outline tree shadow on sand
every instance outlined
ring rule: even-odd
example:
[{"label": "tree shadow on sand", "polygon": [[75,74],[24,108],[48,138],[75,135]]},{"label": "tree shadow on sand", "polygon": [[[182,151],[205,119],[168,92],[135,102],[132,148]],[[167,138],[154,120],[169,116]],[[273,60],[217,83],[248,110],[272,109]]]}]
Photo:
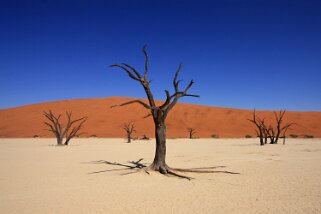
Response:
[{"label": "tree shadow on sand", "polygon": [[[120,168],[103,170],[99,171],[95,171],[87,174],[94,174],[108,172],[118,171],[122,171],[126,172],[120,175],[126,175],[140,172],[142,171],[150,175],[148,166],[140,162],[144,159],[142,158],[138,159],[140,160],[134,161],[129,161],[125,164],[116,162],[112,162],[104,160],[92,161],[86,163],[93,164],[105,164],[113,166],[118,166],[122,168]],[[210,166],[212,167],[207,167],[189,168],[185,169],[177,168],[171,168],[171,169],[167,175],[175,176],[181,178],[182,178],[190,180],[195,178],[191,177],[178,173],[209,173],[207,174],[214,173],[219,173],[236,174],[240,174],[240,173],[222,170],[213,170],[219,168],[224,168],[227,166]]]}]

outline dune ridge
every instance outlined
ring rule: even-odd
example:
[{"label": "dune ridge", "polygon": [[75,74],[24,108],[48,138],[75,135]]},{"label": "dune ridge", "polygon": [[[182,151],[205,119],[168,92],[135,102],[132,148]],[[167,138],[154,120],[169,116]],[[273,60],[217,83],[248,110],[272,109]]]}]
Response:
[{"label": "dune ridge", "polygon": [[[115,108],[109,107],[134,99],[125,97],[109,97],[107,98],[97,98],[85,99],[65,100],[35,104],[6,109],[0,109],[0,137],[5,138],[15,138],[32,137],[36,135],[43,137],[53,137],[49,132],[44,130],[45,127],[43,123],[44,119],[42,112],[50,109],[56,114],[65,114],[65,111],[73,110],[73,117],[87,116],[88,120],[83,129],[83,137],[97,136],[98,137],[126,137],[122,125],[127,122],[134,122],[137,131],[133,137],[140,137],[145,134],[151,138],[154,132],[152,118],[143,118],[149,113],[148,110],[137,104]],[[169,138],[188,138],[187,128],[196,128],[195,137],[204,138],[208,138],[215,134],[223,138],[239,138],[248,135],[255,136],[254,126],[246,119],[252,117],[252,110],[247,110],[206,106],[182,103],[178,103],[170,113],[167,120],[167,132]],[[315,137],[321,137],[321,112],[296,112],[290,111],[285,114],[284,123],[292,122],[297,123],[287,133],[287,135],[294,134],[301,136],[306,135],[312,135]],[[273,123],[273,111],[257,111],[258,116],[265,118]]]}]

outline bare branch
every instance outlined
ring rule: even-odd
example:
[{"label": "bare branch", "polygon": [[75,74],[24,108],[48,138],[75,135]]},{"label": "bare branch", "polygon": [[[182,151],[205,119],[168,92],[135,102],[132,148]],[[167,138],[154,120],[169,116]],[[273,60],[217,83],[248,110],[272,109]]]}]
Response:
[{"label": "bare branch", "polygon": [[148,68],[149,59],[148,58],[148,54],[146,50],[147,45],[145,45],[142,50],[145,56],[145,66],[144,79],[147,80]]},{"label": "bare branch", "polygon": [[[164,110],[164,116],[166,117],[169,111],[175,106],[179,99],[180,98],[186,96],[195,97],[199,97],[199,95],[189,94],[187,94],[187,92],[191,87],[194,83],[194,82],[192,79],[184,91],[179,91],[179,86],[180,80],[177,80],[178,76],[182,66],[182,64],[180,64],[174,76],[173,83],[175,91],[175,93],[174,94],[170,96],[168,91],[166,90],[165,89],[167,99],[166,100],[162,106],[160,108]],[[175,98],[174,99],[174,100],[171,99]]]},{"label": "bare branch", "polygon": [[69,129],[70,127],[65,131],[66,139],[65,145],[68,145],[68,143],[72,138],[76,136],[79,130],[81,130],[81,129],[83,125],[87,120],[87,117],[85,117],[72,121],[72,123],[76,122],[81,121],[77,126],[73,127],[70,133],[69,134]]},{"label": "bare branch", "polygon": [[134,74],[125,67],[121,65],[117,64],[113,64],[109,66],[112,67],[118,67],[126,71],[130,78],[131,78],[137,81],[140,81],[140,79],[134,76]]},{"label": "bare branch", "polygon": [[194,82],[192,79],[184,91],[184,94],[186,94],[189,89],[194,83]]},{"label": "bare branch", "polygon": [[166,106],[170,104],[172,97],[169,92],[168,90],[165,90],[166,95],[166,99],[164,103],[160,108],[161,109],[162,109]]},{"label": "bare branch", "polygon": [[51,121],[51,126],[49,123],[45,122],[45,124],[51,127],[52,131],[56,136],[60,136],[61,134],[61,126],[59,120],[61,116],[61,114],[57,116],[59,117],[54,116],[54,115],[50,109],[49,112],[44,111],[43,114],[49,121],[50,123]]},{"label": "bare branch", "polygon": [[266,127],[264,123],[264,118],[262,121],[261,119],[256,117],[256,111],[254,108],[253,115],[253,119],[246,119],[249,121],[253,123],[257,128],[255,131],[257,135],[260,139],[260,144],[261,146],[264,145],[263,137],[264,138],[266,139],[266,134],[265,136],[266,132],[265,134]]},{"label": "bare branch", "polygon": [[185,94],[184,96],[197,97],[199,98],[201,96],[197,95],[189,94]]},{"label": "bare branch", "polygon": [[141,80],[141,76],[137,70],[132,66],[128,64],[125,63],[121,63],[132,70],[136,75],[139,80]]},{"label": "bare branch", "polygon": [[153,108],[147,104],[142,101],[138,100],[133,100],[122,104],[116,105],[111,106],[111,108],[117,107],[120,106],[131,105],[129,104],[137,103],[141,104],[143,106],[148,109],[155,109]]},{"label": "bare branch", "polygon": [[143,119],[147,118],[153,115],[154,114],[150,113],[149,114],[143,117]]},{"label": "bare branch", "polygon": [[180,70],[182,66],[182,64],[180,64],[174,76],[173,83],[175,91],[176,92],[180,91],[178,90],[178,86],[180,81],[181,80],[177,81],[177,78],[179,74]]}]

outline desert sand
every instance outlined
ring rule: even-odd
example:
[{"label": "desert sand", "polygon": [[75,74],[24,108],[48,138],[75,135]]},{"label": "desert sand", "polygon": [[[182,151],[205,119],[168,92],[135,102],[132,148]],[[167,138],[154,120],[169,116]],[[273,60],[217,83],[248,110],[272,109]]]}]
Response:
[{"label": "desert sand", "polygon": [[55,147],[55,139],[0,139],[0,213],[124,213],[262,213],[321,213],[321,139],[288,139],[285,146],[281,144],[260,146],[257,139],[176,139],[168,140],[167,148],[167,163],[172,167],[188,168],[199,167],[226,166],[216,169],[237,172],[241,174],[228,174],[224,173],[204,174],[184,173],[196,179],[189,180],[165,176],[155,172],[148,174],[141,172],[126,174],[135,170],[107,171],[113,169],[124,169],[124,167],[107,164],[103,161],[115,162],[123,164],[143,158],[142,163],[147,164],[152,163],[155,146],[154,140],[146,141],[135,141],[130,144],[124,143],[125,139],[100,139],[96,138],[82,139],[74,139],[68,147]]},{"label": "desert sand", "polygon": [[[133,122],[137,131],[134,137],[141,137],[145,134],[152,138],[154,134],[154,128],[152,118],[143,119],[149,113],[147,109],[137,104],[115,108],[109,107],[126,102],[137,98],[113,97],[108,98],[94,99],[86,99],[66,100],[29,105],[7,109],[0,109],[0,137],[4,138],[8,137],[12,138],[21,137],[29,138],[37,135],[41,137],[52,137],[52,135],[45,130],[43,111],[47,111],[50,109],[56,114],[63,114],[67,111],[73,111],[74,117],[77,118],[84,116],[88,116],[88,120],[84,126],[83,132],[85,137],[93,136],[109,138],[114,137],[124,137],[124,131],[122,127],[124,123]],[[224,138],[228,137],[230,138],[235,137],[242,138],[248,135],[255,136],[255,130],[253,125],[247,119],[252,118],[253,110],[247,110],[215,107],[178,103],[169,114],[167,121],[167,136],[170,138],[174,137],[184,138],[188,137],[187,128],[195,128],[197,133],[194,137],[209,138],[214,134]],[[286,135],[295,134],[299,136],[312,135],[315,137],[321,137],[321,112],[292,112],[288,111],[284,118],[284,124],[289,123],[296,123]],[[274,118],[273,111],[257,111],[257,115],[262,118],[266,118],[267,123],[271,123]],[[146,100],[140,99],[146,102]]]}]

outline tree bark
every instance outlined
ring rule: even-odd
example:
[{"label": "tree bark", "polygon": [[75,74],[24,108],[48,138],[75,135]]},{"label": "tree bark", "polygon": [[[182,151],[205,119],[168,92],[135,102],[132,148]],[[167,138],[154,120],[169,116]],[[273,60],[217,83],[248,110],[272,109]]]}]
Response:
[{"label": "tree bark", "polygon": [[167,172],[167,166],[165,161],[166,155],[166,128],[165,121],[161,120],[163,121],[156,121],[155,124],[155,128],[156,146],[156,150],[154,160],[151,166],[151,168],[162,173],[166,174]]},{"label": "tree bark", "polygon": [[57,138],[57,145],[59,146],[63,145],[63,137],[59,136]]}]

